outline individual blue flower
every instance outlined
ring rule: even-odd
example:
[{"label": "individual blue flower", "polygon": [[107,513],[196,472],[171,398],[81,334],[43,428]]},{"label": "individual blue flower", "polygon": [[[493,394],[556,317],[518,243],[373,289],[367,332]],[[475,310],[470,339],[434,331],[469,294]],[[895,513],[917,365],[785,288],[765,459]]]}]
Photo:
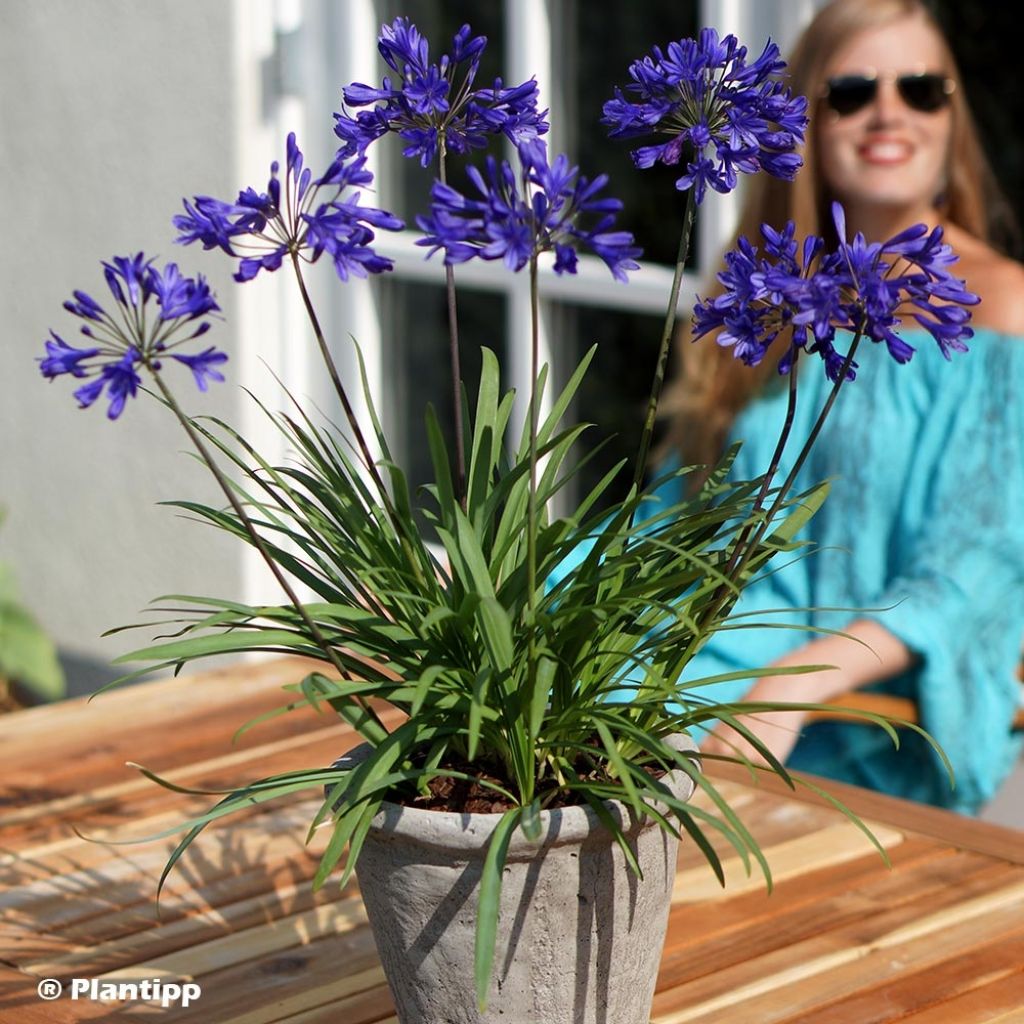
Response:
[{"label": "individual blue flower", "polygon": [[183,276],[175,263],[168,263],[162,272],[153,268],[149,276],[149,285],[159,301],[161,319],[166,321],[180,318],[195,319],[220,309],[205,279],[200,275],[194,279]]},{"label": "individual blue flower", "polygon": [[848,242],[843,208],[835,202],[832,213],[838,245],[826,253],[823,239],[811,235],[799,246],[792,222],[782,232],[762,225],[763,254],[746,237],[725,257],[726,268],[717,276],[724,289],[719,296],[699,302],[694,311],[694,339],[715,332],[719,344],[732,348],[736,357],[751,365],[758,364],[781,333],[789,336],[789,346],[779,362],[780,373],[790,371],[797,348],[820,355],[828,378],[837,382],[846,366],[846,378],[854,379],[856,366],[835,347],[837,332],[859,335],[883,345],[898,363],[908,363],[915,350],[898,335],[908,310],[913,319],[931,333],[947,360],[953,351],[967,351],[966,340],[972,336],[969,307],[980,301],[950,270],[957,258],[942,240],[942,229],[916,225],[885,242],[869,244],[861,233]]},{"label": "individual blue flower", "polygon": [[234,278],[241,283],[255,278],[261,270],[271,272],[280,268],[286,256],[313,263],[326,251],[333,259],[336,271],[343,282],[353,272],[360,276],[392,270],[392,261],[375,253],[369,244],[375,239],[374,229],[402,230],[403,222],[386,211],[359,205],[359,192],[352,191],[373,182],[362,155],[353,159],[340,153],[320,178],[314,181],[297,145],[294,132],[287,135],[284,183],[279,178],[280,166],[276,160],[271,166],[271,174],[265,194],[246,187],[233,204],[204,195],[184,202],[185,213],[172,218],[179,233],[176,242],[184,244],[200,241],[205,249],[218,248],[240,260]]},{"label": "individual blue flower", "polygon": [[100,376],[73,392],[81,408],[87,408],[96,401],[105,389],[109,399],[108,418],[113,420],[119,417],[129,397],[135,397],[141,380],[135,368],[141,360],[138,351],[133,348],[125,352],[120,359],[104,364],[100,369]]},{"label": "individual blue flower", "polygon": [[108,417],[114,420],[121,415],[129,398],[135,397],[141,384],[140,367],[151,373],[160,372],[162,356],[169,355],[190,368],[200,390],[207,391],[207,381],[225,379],[214,367],[228,360],[226,355],[211,347],[198,355],[178,354],[175,350],[206,333],[211,324],[206,318],[220,309],[203,276],[184,277],[174,262],[159,269],[141,253],[128,257],[115,257],[101,265],[115,305],[113,314],[84,291],[73,291],[73,299],[64,302],[64,308],[84,322],[80,332],[91,341],[88,347],[78,348],[69,344],[53,331],[45,343],[46,355],[39,359],[41,373],[50,380],[63,375],[88,380],[73,393],[82,409],[93,405],[104,393],[109,400]]},{"label": "individual blue flower", "polygon": [[713,29],[704,28],[698,40],[686,39],[670,43],[664,51],[659,47],[629,67],[631,83],[604,104],[602,120],[612,138],[637,138],[653,135],[667,136],[667,140],[636,148],[631,154],[637,167],[648,168],[658,163],[684,166],[684,173],[675,181],[678,190],[692,189],[696,202],[702,202],[708,187],[723,194],[736,188],[739,173],[763,171],[789,181],[803,162],[794,150],[802,142],[807,123],[807,100],[788,91],[778,77],[785,68],[777,46],[769,41],[760,57],[748,65],[746,48],[739,45],[735,36],[720,38]]},{"label": "individual blue flower", "polygon": [[47,355],[40,360],[40,369],[44,376],[51,380],[60,375],[67,374],[80,378],[87,376],[87,371],[81,364],[100,354],[100,348],[79,349],[69,345],[51,330],[51,340],[45,341]]},{"label": "individual blue flower", "polygon": [[466,170],[479,195],[470,199],[446,184],[435,182],[430,216],[417,218],[425,236],[416,244],[431,247],[430,255],[443,248],[448,266],[477,257],[487,260],[501,259],[510,270],[518,271],[540,252],[555,252],[555,273],[576,273],[578,248],[584,247],[601,257],[617,280],[626,281],[626,271],[638,269],[635,261],[641,254],[629,232],[614,230],[615,215],[622,207],[621,201],[598,195],[608,181],[604,174],[591,181],[580,175],[563,154],[549,165],[545,143],[536,140],[519,145],[520,175],[506,162],[487,157],[484,174],[472,166]]},{"label": "individual blue flower", "polygon": [[[335,115],[335,132],[344,144],[339,153],[348,156],[364,153],[368,146],[388,132],[397,133],[406,144],[403,155],[418,158],[424,168],[432,163],[440,152],[462,154],[486,146],[488,136],[502,134],[516,144],[533,140],[548,130],[544,112],[537,112],[537,84],[533,80],[508,88],[497,78],[492,88],[473,88],[486,38],[473,35],[469,25],[463,25],[453,39],[451,49],[436,63],[430,63],[428,42],[408,18],[401,17],[383,27],[377,44],[382,57],[397,77],[386,76],[378,88],[355,82],[343,90],[343,110]],[[352,115],[346,108],[366,108]]]},{"label": "individual blue flower", "polygon": [[200,353],[192,355],[175,354],[171,357],[187,366],[191,369],[198,389],[202,392],[208,391],[208,380],[224,382],[225,378],[215,367],[227,361],[227,354],[210,347]]}]

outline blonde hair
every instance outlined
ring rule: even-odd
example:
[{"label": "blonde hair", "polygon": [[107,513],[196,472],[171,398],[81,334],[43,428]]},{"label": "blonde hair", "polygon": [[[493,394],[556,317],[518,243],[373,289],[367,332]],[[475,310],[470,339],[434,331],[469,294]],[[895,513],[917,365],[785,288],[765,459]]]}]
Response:
[{"label": "blonde hair", "polygon": [[[952,126],[946,188],[936,207],[942,218],[989,244],[1003,240],[993,238],[992,213],[1006,217],[1006,208],[984,154],[965,96],[956,62],[938,24],[920,0],[833,0],[810,22],[788,59],[789,83],[794,93],[806,95],[812,105],[803,150],[804,165],[791,183],[761,173],[751,178],[737,233],[728,248],[743,234],[758,244],[762,222],[780,228],[788,221],[795,222],[797,239],[813,233],[835,242],[829,209],[832,199],[816,165],[814,105],[822,94],[827,66],[838,49],[857,33],[910,17],[923,18],[941,40],[945,72],[956,83],[951,98]],[[777,363],[785,348],[770,354],[758,367],[748,367],[733,357],[731,348],[719,347],[711,337],[692,345],[689,326],[678,332],[675,351],[681,370],[666,391],[663,406],[669,421],[660,456],[676,449],[687,463],[713,463],[720,454],[736,415],[772,381],[778,379]],[[702,291],[702,297],[722,292],[716,281]]]}]

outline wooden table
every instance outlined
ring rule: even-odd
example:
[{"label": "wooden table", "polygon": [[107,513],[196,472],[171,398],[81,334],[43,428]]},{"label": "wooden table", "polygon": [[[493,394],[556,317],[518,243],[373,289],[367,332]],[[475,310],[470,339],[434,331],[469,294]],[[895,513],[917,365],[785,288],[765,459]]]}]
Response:
[{"label": "wooden table", "polygon": [[[332,716],[307,709],[273,719],[230,743],[236,726],[283,702],[279,687],[309,667],[290,659],[117,690],[87,703],[76,701],[0,716],[0,1021],[20,1024],[87,1020],[189,1022],[200,1024],[365,1024],[395,1020],[357,888],[329,884],[315,896],[309,886],[323,832],[303,846],[312,802],[266,807],[206,832],[171,877],[158,917],[154,889],[173,839],[126,845],[102,843],[155,833],[212,801],[160,789],[124,763],[134,760],[184,785],[220,788],[278,770],[328,763],[355,740]],[[724,893],[692,849],[684,846],[654,1009],[655,1024],[868,1024],[885,1021],[937,1024],[1024,1021],[1024,834],[835,785],[832,790],[870,818],[892,861],[891,871],[852,824],[810,796],[721,771],[722,784],[765,849],[777,881],[773,895],[732,860]],[[43,1001],[36,986],[43,979],[98,978],[102,984],[157,979],[167,985],[195,980],[203,994],[187,1008],[138,1002]]]}]

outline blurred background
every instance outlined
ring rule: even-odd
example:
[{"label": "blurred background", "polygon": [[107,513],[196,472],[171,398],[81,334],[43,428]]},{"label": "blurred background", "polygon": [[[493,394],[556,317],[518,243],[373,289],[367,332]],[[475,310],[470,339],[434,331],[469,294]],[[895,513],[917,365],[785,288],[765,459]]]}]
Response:
[{"label": "blurred background", "polygon": [[[543,277],[543,339],[546,357],[562,377],[595,341],[600,347],[576,414],[597,424],[593,437],[613,437],[591,471],[592,480],[635,446],[664,304],[680,206],[670,173],[634,172],[624,144],[609,141],[599,121],[602,104],[651,45],[693,34],[702,23],[733,32],[756,53],[769,36],[785,48],[820,3],[815,0],[649,0],[607,7],[566,0],[250,0],[0,0],[0,87],[5,98],[0,135],[0,184],[5,200],[5,243],[0,249],[4,342],[0,350],[0,648],[18,649],[0,675],[35,674],[40,680],[21,700],[52,698],[65,692],[43,636],[53,641],[69,694],[88,693],[120,672],[110,661],[155,633],[153,629],[103,638],[105,630],[145,620],[149,603],[165,593],[278,600],[264,573],[246,549],[158,504],[171,499],[219,500],[167,414],[152,400],[134,401],[116,423],[104,418],[104,402],[80,412],[64,379],[47,386],[36,365],[50,327],[71,341],[78,327],[60,306],[75,288],[104,299],[100,260],[141,251],[210,278],[225,313],[211,339],[231,354],[227,382],[202,395],[182,386],[189,412],[225,417],[272,457],[285,455],[243,387],[276,406],[280,400],[274,372],[332,416],[334,411],[290,282],[270,274],[239,288],[223,255],[173,246],[171,220],[185,196],[202,193],[229,199],[245,184],[264,190],[271,160],[282,158],[286,133],[295,129],[310,166],[323,168],[336,147],[332,118],[345,82],[378,82],[385,70],[374,45],[380,23],[408,14],[440,51],[464,21],[490,40],[479,82],[501,75],[508,84],[536,75],[553,123],[551,142],[590,175],[605,171],[645,254],[645,269],[628,288],[610,281],[603,264],[583,260],[577,278]],[[427,476],[421,412],[427,398],[447,412],[443,276],[439,260],[425,265],[411,233],[381,243],[397,264],[386,280],[340,285],[327,263],[313,268],[312,286],[340,365],[353,370],[350,334],[360,341],[395,450],[418,482]],[[996,173],[1016,210],[1024,210],[1024,147],[1016,128],[1024,115],[1024,95],[998,41],[1013,38],[1013,11],[981,0],[939,0],[934,6],[953,40]],[[467,383],[472,393],[482,344],[496,349],[510,384],[527,378],[526,353],[507,339],[524,337],[528,313],[525,283],[488,264],[460,273],[460,321]],[[430,178],[389,139],[374,154],[378,193],[372,201],[412,221],[428,193]],[[731,226],[737,197],[713,197],[702,208],[687,290],[692,294]]]}]

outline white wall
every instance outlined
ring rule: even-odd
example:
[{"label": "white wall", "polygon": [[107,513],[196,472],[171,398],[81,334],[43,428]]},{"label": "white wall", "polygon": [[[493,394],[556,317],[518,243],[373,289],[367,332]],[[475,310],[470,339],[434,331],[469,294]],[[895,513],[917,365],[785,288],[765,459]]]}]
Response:
[{"label": "white wall", "polygon": [[[237,595],[240,564],[237,545],[155,503],[178,497],[219,501],[201,468],[183,453],[185,441],[164,410],[143,395],[114,423],[105,418],[106,403],[78,411],[68,379],[45,383],[36,362],[51,326],[74,344],[78,323],[60,307],[75,287],[104,302],[106,292],[99,260],[138,251],[177,261],[186,273],[205,272],[221,299],[228,321],[206,336],[234,355],[237,345],[231,317],[235,307],[227,259],[174,244],[170,221],[185,195],[203,191],[228,198],[237,190],[232,3],[220,0],[0,0],[0,94],[4,96],[0,145],[0,189],[4,210],[0,266],[3,336],[0,346],[0,503],[9,513],[0,533],[0,557],[14,564],[26,600],[66,653],[103,661],[144,642],[147,632],[101,640],[102,631],[134,620],[151,599],[168,591]],[[216,393],[200,397],[183,366],[179,393],[189,410],[231,415],[240,402],[237,386],[215,385]]]}]

